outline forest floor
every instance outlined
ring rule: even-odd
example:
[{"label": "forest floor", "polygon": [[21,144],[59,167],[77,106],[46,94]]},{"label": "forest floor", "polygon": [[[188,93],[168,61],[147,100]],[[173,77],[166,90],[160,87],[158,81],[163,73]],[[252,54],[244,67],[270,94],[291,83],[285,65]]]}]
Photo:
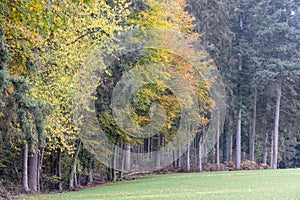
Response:
[{"label": "forest floor", "polygon": [[177,199],[179,200],[190,199],[249,199],[253,200],[264,199],[300,199],[300,169],[286,169],[282,170],[268,170],[246,171],[225,171],[213,172],[193,173],[177,174],[155,175],[146,175],[130,181],[123,181],[115,183],[106,184],[98,187],[87,188],[80,191],[55,194],[48,194],[28,197],[24,196],[20,199],[37,200],[87,200],[105,199],[109,200],[134,199],[138,200],[155,199],[159,200],[166,199]]}]

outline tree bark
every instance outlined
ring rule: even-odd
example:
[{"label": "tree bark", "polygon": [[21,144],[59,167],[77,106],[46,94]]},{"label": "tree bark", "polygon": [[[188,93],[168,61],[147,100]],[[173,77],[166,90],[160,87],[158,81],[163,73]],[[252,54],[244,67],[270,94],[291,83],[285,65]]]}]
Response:
[{"label": "tree bark", "polygon": [[26,193],[30,191],[28,184],[28,145],[27,141],[24,145],[23,163],[23,189]]},{"label": "tree bark", "polygon": [[90,158],[89,165],[89,171],[88,180],[88,184],[92,184],[93,183],[94,175],[93,164],[94,166],[93,160],[94,159]]},{"label": "tree bark", "polygon": [[233,133],[232,128],[233,130],[232,123],[232,119],[230,115],[229,117],[229,123],[228,121],[229,126],[228,131],[229,131],[228,136],[228,147],[229,149],[228,148],[229,161],[233,161]]},{"label": "tree bark", "polygon": [[263,164],[265,164],[266,166],[267,162],[268,148],[267,144],[268,146],[268,133],[265,133],[264,137],[263,148]]},{"label": "tree bark", "polygon": [[78,157],[80,150],[81,146],[81,142],[79,139],[77,143],[77,148],[75,153],[72,165],[71,173],[69,183],[69,189],[72,190],[74,189],[74,186],[77,187],[77,163]]},{"label": "tree bark", "polygon": [[178,151],[178,155],[177,166],[179,169],[181,166],[181,148],[179,147]]},{"label": "tree bark", "polygon": [[112,160],[112,167],[111,171],[112,175],[112,180],[114,183],[117,179],[116,173],[117,169],[117,159],[118,147],[116,144],[114,147],[114,152]]},{"label": "tree bark", "polygon": [[203,135],[200,136],[198,151],[198,169],[200,173],[203,169],[202,168],[202,151],[203,139]]},{"label": "tree bark", "polygon": [[155,169],[158,169],[160,166],[161,157],[160,154],[161,154],[160,149],[160,135],[158,134],[155,136],[154,137],[153,141],[155,150],[154,155],[155,153],[155,158],[154,165]]},{"label": "tree bark", "polygon": [[58,170],[59,184],[58,189],[59,187],[59,191],[62,191],[63,190],[62,183],[62,161],[61,150],[59,150],[58,153]]},{"label": "tree bark", "polygon": [[126,171],[130,171],[131,169],[131,146],[130,144],[126,144],[125,149],[125,166],[124,166]]},{"label": "tree bark", "polygon": [[186,163],[187,171],[190,171],[190,140],[188,140],[187,146],[186,159]]},{"label": "tree bark", "polygon": [[37,179],[38,173],[38,143],[37,140],[34,146],[34,150],[28,154],[30,155],[29,159],[29,187],[32,192],[37,192],[38,190],[38,182],[37,184],[38,177]]},{"label": "tree bark", "polygon": [[236,169],[240,169],[241,159],[241,109],[239,109],[238,118],[237,126],[236,143],[236,160],[235,165],[236,163]]},{"label": "tree bark", "polygon": [[223,131],[222,144],[222,163],[226,163],[228,160],[228,133],[227,124],[225,123],[223,127]]},{"label": "tree bark", "polygon": [[216,143],[216,166],[218,171],[220,167],[220,111],[218,108],[218,114],[217,118],[218,116],[217,123],[217,128]]},{"label": "tree bark", "polygon": [[273,162],[273,157],[274,143],[274,131],[272,131],[271,140],[271,145],[270,160],[270,165],[272,168]]},{"label": "tree bark", "polygon": [[279,132],[279,128],[280,110],[281,103],[282,87],[282,78],[280,77],[277,84],[277,90],[276,107],[275,117],[274,128],[274,134],[273,143],[274,141],[273,148],[273,156],[272,169],[277,169],[278,151],[278,146]]},{"label": "tree bark", "polygon": [[44,147],[41,147],[41,151],[39,160],[38,169],[37,181],[38,185],[38,190],[40,193],[40,178],[42,173],[42,169],[44,154]]},{"label": "tree bark", "polygon": [[254,97],[254,102],[253,113],[252,130],[249,136],[249,149],[250,159],[253,163],[255,160],[255,145],[256,129],[256,119],[257,111],[256,113],[257,107],[257,91],[255,88]]}]

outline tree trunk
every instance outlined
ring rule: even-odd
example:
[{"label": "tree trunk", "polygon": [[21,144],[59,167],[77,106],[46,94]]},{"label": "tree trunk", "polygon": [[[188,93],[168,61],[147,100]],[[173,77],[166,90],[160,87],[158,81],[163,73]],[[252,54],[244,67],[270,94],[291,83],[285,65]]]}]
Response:
[{"label": "tree trunk", "polygon": [[177,166],[179,169],[181,166],[181,148],[179,147],[178,151],[178,155]]},{"label": "tree trunk", "polygon": [[187,171],[190,171],[190,140],[188,140],[187,146],[186,159],[186,163]]},{"label": "tree trunk", "polygon": [[176,154],[175,150],[172,150],[173,160],[173,161],[172,165],[175,170],[176,167]]},{"label": "tree trunk", "polygon": [[217,128],[216,143],[216,166],[218,171],[220,167],[220,111],[218,108],[218,114],[217,118],[218,116],[217,123]]},{"label": "tree trunk", "polygon": [[38,185],[38,190],[40,193],[40,178],[42,173],[42,169],[44,154],[44,147],[41,147],[41,151],[39,160],[38,169],[37,181]]},{"label": "tree trunk", "polygon": [[236,143],[236,160],[235,165],[236,163],[236,169],[240,169],[241,159],[241,109],[239,109],[238,118],[237,126]]},{"label": "tree trunk", "polygon": [[203,163],[206,164],[208,163],[208,152],[207,145],[204,144],[206,143],[202,143],[203,151]]},{"label": "tree trunk", "polygon": [[230,115],[228,121],[229,126],[228,131],[229,131],[228,136],[228,147],[229,149],[228,148],[229,161],[233,161],[233,133],[232,128],[233,130],[232,123],[232,119]]},{"label": "tree trunk", "polygon": [[62,161],[61,154],[61,150],[59,150],[58,153],[58,174],[59,180],[59,184],[58,188],[59,186],[59,191],[62,191],[63,190],[62,183]]},{"label": "tree trunk", "polygon": [[92,184],[93,182],[94,177],[93,164],[93,159],[91,158],[89,162],[89,171],[88,180],[88,184]]},{"label": "tree trunk", "polygon": [[274,134],[273,143],[274,141],[273,148],[273,156],[272,169],[277,169],[278,149],[278,144],[279,132],[279,128],[280,110],[281,101],[282,87],[282,78],[280,77],[277,84],[277,90],[276,107],[275,119],[274,126]]},{"label": "tree trunk", "polygon": [[112,160],[112,167],[111,171],[112,175],[112,180],[114,183],[117,179],[116,173],[117,169],[117,157],[118,149],[116,144],[114,147],[114,152]]},{"label": "tree trunk", "polygon": [[77,187],[77,163],[78,157],[80,150],[81,146],[81,142],[79,139],[77,143],[77,148],[75,153],[72,165],[71,173],[70,178],[69,185],[69,189],[72,190],[74,189],[74,186]]},{"label": "tree trunk", "polygon": [[24,145],[23,163],[23,189],[26,193],[30,191],[28,184],[28,145],[27,141]]},{"label": "tree trunk", "polygon": [[38,173],[38,143],[37,140],[34,146],[34,151],[29,153],[30,157],[29,158],[29,187],[32,192],[37,192],[38,190],[38,182],[37,184],[38,177],[37,179]]},{"label": "tree trunk", "polygon": [[222,163],[226,163],[228,160],[228,134],[227,125],[225,122],[223,129],[222,145]]},{"label": "tree trunk", "polygon": [[253,163],[255,160],[255,145],[256,129],[256,119],[257,111],[256,113],[257,107],[257,91],[255,88],[254,96],[254,100],[253,115],[252,130],[249,136],[249,149],[250,159]]},{"label": "tree trunk", "polygon": [[130,171],[131,169],[131,156],[130,158],[131,154],[131,146],[130,144],[126,144],[125,147],[125,166],[124,166],[126,171]]},{"label": "tree trunk", "polygon": [[200,138],[199,142],[198,155],[198,169],[200,173],[202,170],[202,151],[203,139],[203,135],[201,135]]},{"label": "tree trunk", "polygon": [[153,141],[155,150],[154,155],[155,153],[155,158],[154,165],[155,169],[158,169],[160,166],[160,158],[161,160],[160,152],[161,154],[160,149],[160,135],[158,134],[155,136],[154,137]]},{"label": "tree trunk", "polygon": [[264,137],[263,148],[263,164],[265,164],[266,166],[267,162],[268,148],[267,144],[268,146],[268,133],[265,133]]},{"label": "tree trunk", "polygon": [[148,155],[148,159],[151,160],[152,159],[152,155],[151,157],[152,154],[151,151],[152,153],[151,144],[151,138],[148,138],[148,143],[147,147]]},{"label": "tree trunk", "polygon": [[271,145],[270,160],[270,165],[272,168],[273,162],[273,157],[274,143],[274,133],[272,130],[271,141]]}]

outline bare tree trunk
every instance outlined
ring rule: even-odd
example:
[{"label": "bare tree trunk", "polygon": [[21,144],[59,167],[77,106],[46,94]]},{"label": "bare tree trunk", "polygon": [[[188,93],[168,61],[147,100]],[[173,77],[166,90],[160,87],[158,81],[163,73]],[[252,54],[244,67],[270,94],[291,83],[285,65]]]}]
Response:
[{"label": "bare tree trunk", "polygon": [[238,118],[237,126],[236,143],[236,160],[235,165],[236,163],[236,169],[240,169],[241,159],[241,109],[239,109]]},{"label": "bare tree trunk", "polygon": [[37,175],[38,177],[38,143],[37,140],[34,146],[34,151],[29,153],[30,157],[29,158],[29,187],[32,192],[37,192],[38,190]]},{"label": "bare tree trunk", "polygon": [[[236,132],[236,159],[235,163],[236,165],[236,169],[240,169],[241,159],[241,105],[239,105],[238,119],[237,123]],[[240,93],[241,87],[240,85],[243,66],[243,61],[242,56],[240,53],[238,56],[238,68],[239,74],[238,91],[238,96],[242,95]],[[243,12],[241,12],[239,17],[240,23],[240,30],[243,30]],[[240,99],[240,104],[242,103]]]},{"label": "bare tree trunk", "polygon": [[272,168],[273,162],[273,157],[274,143],[274,133],[272,130],[271,141],[271,145],[270,160],[270,165]]},{"label": "bare tree trunk", "polygon": [[44,154],[44,147],[41,147],[41,151],[39,160],[38,169],[37,181],[38,185],[38,190],[40,193],[40,178],[42,173],[42,169]]},{"label": "bare tree trunk", "polygon": [[118,149],[116,144],[114,147],[114,152],[112,160],[113,164],[112,162],[111,176],[112,174],[112,180],[114,183],[117,179],[116,173],[117,169],[117,155]]},{"label": "bare tree trunk", "polygon": [[80,150],[81,146],[81,142],[79,139],[77,143],[77,148],[75,153],[73,161],[72,166],[71,174],[69,184],[69,189],[72,190],[74,189],[74,186],[77,187],[77,163],[78,157]]},{"label": "bare tree trunk", "polygon": [[[123,150],[122,152],[122,156],[121,165],[121,169],[122,171],[125,170],[125,154]],[[121,144],[121,148],[123,149],[124,145],[125,144]]]},{"label": "bare tree trunk", "polygon": [[176,169],[176,154],[175,150],[172,150],[173,160],[173,165],[172,163],[174,169],[175,167]]},{"label": "bare tree trunk", "polygon": [[155,151],[154,154],[155,152],[155,157],[154,166],[157,170],[160,166],[160,160],[161,158],[160,153],[161,155],[160,146],[160,136],[158,133],[155,137],[154,135],[154,139],[153,139]]},{"label": "bare tree trunk", "polygon": [[131,169],[131,146],[130,144],[126,144],[125,147],[125,169],[126,171],[130,171]]},{"label": "bare tree trunk", "polygon": [[148,158],[150,161],[151,157],[151,151],[152,153],[151,148],[151,138],[148,138],[148,143],[147,147],[148,151]]},{"label": "bare tree trunk", "polygon": [[229,161],[233,161],[233,137],[232,124],[232,120],[230,115],[228,121],[229,125],[228,132],[229,130],[228,137],[229,137],[228,140],[229,138],[228,145],[229,149],[228,150],[229,157]]},{"label": "bare tree trunk", "polygon": [[249,142],[250,159],[253,163],[255,160],[255,145],[256,129],[256,120],[257,116],[256,118],[257,112],[257,91],[255,88],[254,96],[254,100],[253,115],[252,128],[252,132],[250,133]]},{"label": "bare tree trunk", "polygon": [[178,155],[177,166],[179,169],[181,166],[181,148],[179,147],[178,151]]},{"label": "bare tree trunk", "polygon": [[90,158],[89,165],[89,171],[88,180],[88,184],[92,184],[93,182],[94,176],[94,172],[93,167],[94,163],[92,158]]},{"label": "bare tree trunk", "polygon": [[206,164],[208,163],[208,155],[207,157],[208,154],[207,145],[204,144],[206,143],[202,143],[203,151],[204,152],[203,155],[203,163]]},{"label": "bare tree trunk", "polygon": [[59,184],[59,191],[62,191],[63,190],[62,183],[62,163],[60,162],[62,162],[61,158],[62,160],[61,155],[61,150],[59,150],[58,153],[58,170]]},{"label": "bare tree trunk", "polygon": [[26,193],[30,191],[28,184],[28,145],[27,141],[24,145],[23,163],[23,189]]},{"label": "bare tree trunk", "polygon": [[217,125],[217,129],[216,144],[216,165],[218,171],[220,167],[220,111],[218,108],[218,114]]},{"label": "bare tree trunk", "polygon": [[199,142],[198,155],[198,169],[200,173],[203,169],[202,168],[202,151],[203,139],[203,135],[201,135],[200,138]]},{"label": "bare tree trunk", "polygon": [[267,144],[268,146],[268,133],[265,133],[264,137],[263,148],[263,164],[265,164],[266,166],[267,162],[268,148]]},{"label": "bare tree trunk", "polygon": [[278,146],[279,132],[279,128],[280,110],[281,103],[282,85],[282,78],[280,77],[277,84],[277,90],[276,107],[275,119],[274,126],[274,134],[273,143],[274,141],[273,148],[273,156],[272,169],[277,169],[278,151]]},{"label": "bare tree trunk", "polygon": [[190,171],[190,140],[188,140],[187,146],[186,159],[186,163],[187,171]]}]

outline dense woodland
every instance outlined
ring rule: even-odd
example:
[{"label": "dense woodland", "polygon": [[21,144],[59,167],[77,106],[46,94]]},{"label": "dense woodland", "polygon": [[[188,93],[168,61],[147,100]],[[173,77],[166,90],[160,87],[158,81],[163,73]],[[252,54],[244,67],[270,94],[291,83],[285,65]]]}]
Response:
[{"label": "dense woodland", "polygon": [[[85,185],[120,180],[131,173],[186,171],[283,168],[300,167],[300,111],[300,25],[300,0],[294,0],[170,0],[97,1],[71,0],[50,1],[38,0],[5,0],[0,2],[0,186],[0,196],[9,198],[9,193],[35,193],[49,191],[73,190]],[[157,65],[157,83],[146,84],[136,90],[134,96],[128,101],[131,120],[140,127],[146,127],[153,120],[149,113],[153,103],[161,105],[164,109],[166,117],[157,110],[156,116],[164,117],[164,123],[161,129],[147,137],[135,137],[127,133],[115,119],[111,107],[114,89],[125,74],[134,68],[140,69],[153,64]],[[178,83],[182,91],[186,91],[186,85],[191,85],[198,103],[197,112],[192,109],[188,110],[188,116],[196,116],[184,125],[186,135],[173,142],[182,127],[183,107],[178,94],[164,85],[167,69],[179,73],[187,82]],[[80,74],[91,54],[96,51],[98,66],[101,62],[101,72],[85,77]],[[97,125],[86,117],[84,127],[76,121],[89,111],[90,106],[87,100],[91,94],[85,92],[89,86],[95,89],[93,96]],[[110,149],[98,135],[99,127],[113,145]],[[74,106],[77,102],[82,112],[76,114]],[[169,144],[167,151],[159,151]],[[202,74],[211,74],[205,79]],[[138,75],[132,74],[138,80]]]}]

